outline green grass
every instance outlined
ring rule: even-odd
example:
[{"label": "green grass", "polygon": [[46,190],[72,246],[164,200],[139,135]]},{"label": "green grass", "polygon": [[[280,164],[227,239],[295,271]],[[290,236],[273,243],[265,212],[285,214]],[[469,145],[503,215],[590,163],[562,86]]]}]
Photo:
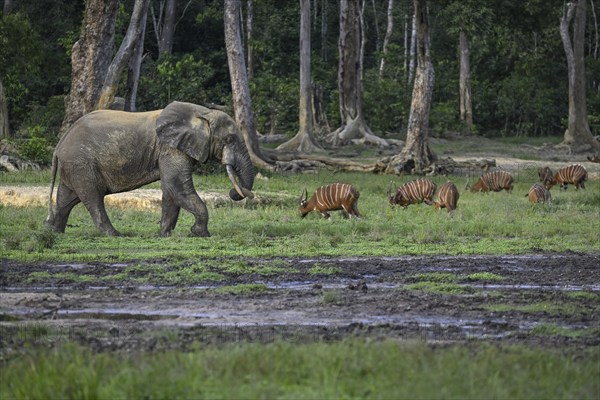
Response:
[{"label": "green grass", "polygon": [[[478,254],[521,254],[535,252],[600,252],[600,181],[588,180],[587,190],[561,192],[553,190],[553,203],[533,208],[524,196],[537,177],[536,171],[525,169],[516,174],[514,193],[474,194],[463,190],[465,178],[451,177],[461,192],[458,209],[452,219],[445,213],[423,204],[391,209],[385,196],[390,179],[399,184],[415,178],[357,173],[332,173],[288,175],[263,173],[269,180],[257,180],[254,190],[257,195],[275,200],[265,205],[230,205],[209,209],[211,238],[191,238],[189,230],[194,218],[183,210],[177,228],[171,238],[158,237],[160,213],[110,208],[109,213],[114,225],[126,236],[120,237],[104,237],[97,232],[87,211],[80,205],[75,207],[65,234],[56,235],[45,231],[43,222],[47,213],[45,207],[16,208],[0,205],[0,258],[22,261],[55,260],[68,261],[122,261],[165,258],[176,260],[243,256],[249,257],[387,256],[437,254],[463,255]],[[362,194],[357,206],[366,218],[360,219],[343,219],[339,212],[333,212],[331,220],[325,220],[313,212],[304,219],[299,218],[295,199],[305,187],[312,193],[318,186],[335,181],[352,182]],[[210,175],[194,177],[198,189],[226,193],[230,188],[226,176]],[[24,183],[36,182],[48,174],[28,172],[22,176]],[[447,178],[436,176],[435,181],[441,185]]]},{"label": "green grass", "polygon": [[600,364],[598,348],[576,356],[549,350],[511,346],[498,347],[487,345],[432,347],[410,342],[347,340],[341,342],[304,344],[281,342],[211,347],[185,352],[125,353],[96,353],[75,345],[67,345],[35,355],[27,353],[2,364],[0,398],[67,398],[90,399],[140,398],[212,398],[216,399],[267,398],[297,399],[320,398],[463,398],[467,399],[496,398],[562,398],[597,399],[600,392]]},{"label": "green grass", "polygon": [[446,294],[459,295],[473,293],[474,291],[472,288],[454,283],[422,281],[424,282],[420,282],[406,285],[404,288],[410,290],[422,291],[427,292],[438,294]]},{"label": "green grass", "polygon": [[220,287],[214,290],[218,293],[238,295],[244,295],[251,294],[264,293],[268,291],[268,287],[264,284],[241,284],[237,285],[229,285]]},{"label": "green grass", "polygon": [[575,302],[569,302],[565,301],[560,303],[552,302],[534,302],[522,305],[513,305],[501,304],[485,305],[483,308],[490,311],[499,312],[517,311],[530,314],[543,313],[551,315],[577,315],[591,313],[600,311],[600,306],[597,306],[595,310],[581,308],[579,304]]},{"label": "green grass", "polygon": [[559,336],[575,338],[586,337],[598,337],[600,334],[600,329],[596,327],[580,328],[568,328],[551,324],[541,324],[534,327],[530,332],[536,335],[549,336]]}]

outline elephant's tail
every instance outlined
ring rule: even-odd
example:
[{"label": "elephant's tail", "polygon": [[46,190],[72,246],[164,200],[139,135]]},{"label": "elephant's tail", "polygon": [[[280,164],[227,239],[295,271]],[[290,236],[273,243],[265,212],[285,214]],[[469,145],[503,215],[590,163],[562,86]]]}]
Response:
[{"label": "elephant's tail", "polygon": [[54,211],[52,199],[53,195],[54,187],[56,179],[56,175],[58,167],[58,158],[55,151],[52,158],[51,174],[51,178],[49,195],[48,202],[48,211],[47,222],[53,221],[54,217]]}]

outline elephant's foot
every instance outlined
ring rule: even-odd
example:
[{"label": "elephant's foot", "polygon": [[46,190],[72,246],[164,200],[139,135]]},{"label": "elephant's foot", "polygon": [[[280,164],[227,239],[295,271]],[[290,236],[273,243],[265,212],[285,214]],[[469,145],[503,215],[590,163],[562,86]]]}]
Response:
[{"label": "elephant's foot", "polygon": [[65,223],[61,224],[57,223],[56,219],[54,218],[49,217],[45,220],[44,224],[46,228],[46,229],[59,233],[64,233],[65,231],[66,225]]},{"label": "elephant's foot", "polygon": [[207,227],[195,224],[195,225],[192,226],[191,231],[194,236],[203,237],[209,237],[211,236],[209,232],[208,231]]}]

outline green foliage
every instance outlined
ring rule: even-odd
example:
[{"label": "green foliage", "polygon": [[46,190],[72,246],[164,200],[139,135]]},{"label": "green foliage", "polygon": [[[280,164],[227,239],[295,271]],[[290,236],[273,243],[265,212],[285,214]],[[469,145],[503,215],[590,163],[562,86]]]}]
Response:
[{"label": "green foliage", "polygon": [[49,164],[51,162],[52,154],[52,148],[48,140],[44,137],[42,137],[43,128],[39,126],[35,126],[27,129],[28,139],[20,145],[20,153],[25,159],[45,165]]},{"label": "green foliage", "polygon": [[180,56],[167,56],[155,63],[148,63],[144,68],[147,73],[143,74],[140,83],[140,97],[147,99],[142,101],[145,109],[158,109],[175,100],[183,101],[200,104],[211,102],[219,103],[220,98],[213,98],[214,94],[205,89],[215,74],[211,66],[200,59],[196,59],[191,53]]}]

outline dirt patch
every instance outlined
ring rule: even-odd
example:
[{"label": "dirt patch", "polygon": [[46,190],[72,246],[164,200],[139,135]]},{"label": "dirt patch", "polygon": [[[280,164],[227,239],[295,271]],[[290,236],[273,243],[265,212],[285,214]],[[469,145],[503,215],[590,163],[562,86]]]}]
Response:
[{"label": "dirt patch", "polygon": [[[109,207],[119,208],[133,210],[141,210],[160,211],[161,205],[162,191],[159,189],[136,189],[131,191],[108,195],[104,198],[105,204]],[[7,206],[20,207],[40,206],[47,207],[48,203],[49,186],[0,186],[0,203]],[[207,191],[202,191],[197,193],[207,205],[212,208],[236,206],[240,207],[273,204],[279,204],[289,202],[292,197],[279,193],[269,193],[264,195],[257,195],[252,199],[245,199],[236,203],[230,199],[226,191],[222,193]],[[53,201],[56,201],[56,189],[53,195]]]},{"label": "dirt patch", "polygon": [[[75,340],[99,350],[114,349],[133,349],[186,348],[196,343],[219,343],[235,341],[272,341],[278,339],[299,341],[332,340],[350,336],[366,336],[375,338],[418,339],[439,342],[491,341],[585,348],[600,344],[599,306],[600,292],[600,255],[578,254],[542,254],[525,256],[423,257],[321,259],[243,259],[250,274],[220,272],[218,280],[201,280],[192,285],[165,285],[152,278],[151,271],[157,267],[168,268],[173,273],[186,268],[186,262],[176,266],[162,265],[159,259],[147,268],[123,264],[25,264],[3,261],[0,273],[0,356],[18,351],[25,342],[51,345],[64,340]],[[229,260],[211,260],[213,266]]]}]

